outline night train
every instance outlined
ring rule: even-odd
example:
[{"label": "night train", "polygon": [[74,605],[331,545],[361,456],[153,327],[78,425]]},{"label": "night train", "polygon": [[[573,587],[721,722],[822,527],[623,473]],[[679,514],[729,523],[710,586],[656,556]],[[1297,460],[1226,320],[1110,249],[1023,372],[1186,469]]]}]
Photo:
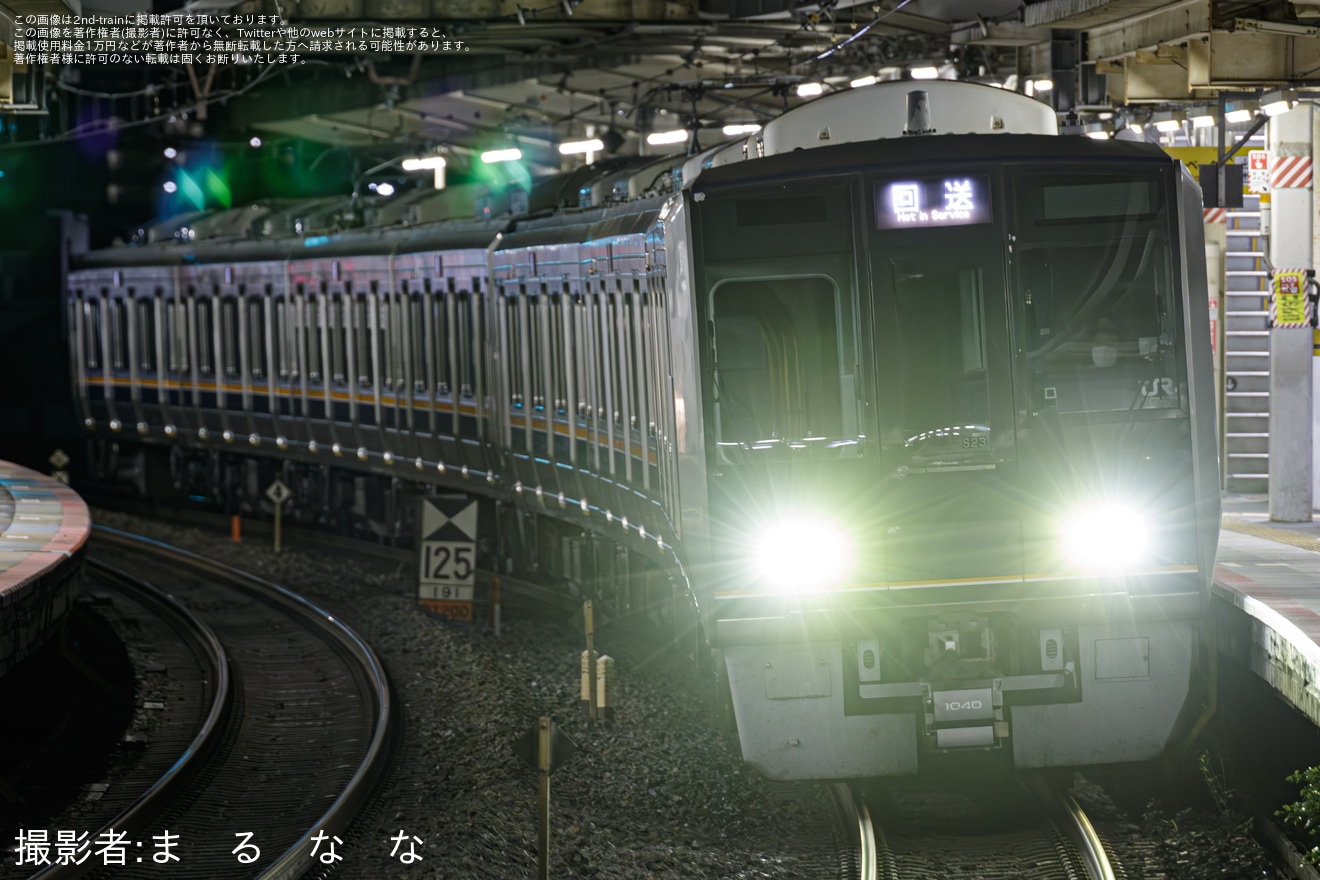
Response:
[{"label": "night train", "polygon": [[1184,169],[1152,145],[1060,137],[1050,107],[1001,89],[939,81],[881,84],[817,99],[773,121],[747,140],[696,156],[583,170],[535,188],[519,211],[446,191],[381,208],[364,229],[336,230],[324,203],[256,207],[150,226],[139,244],[78,255],[66,278],[74,390],[96,468],[151,493],[152,473],[232,511],[270,510],[260,492],[274,474],[294,489],[293,515],[407,541],[415,494],[460,491],[482,501],[482,564],[597,598],[615,614],[667,613],[712,678],[747,762],[774,780],[851,779],[912,775],[963,756],[1023,769],[1151,760],[1205,720],[1205,618],[1220,508],[1200,189]]}]

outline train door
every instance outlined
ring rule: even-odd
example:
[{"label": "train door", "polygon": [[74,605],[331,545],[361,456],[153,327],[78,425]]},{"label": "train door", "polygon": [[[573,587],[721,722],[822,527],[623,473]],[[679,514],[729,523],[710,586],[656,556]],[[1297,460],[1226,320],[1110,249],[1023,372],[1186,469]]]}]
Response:
[{"label": "train door", "polygon": [[[987,210],[981,222],[922,221],[951,211],[916,209],[909,225],[896,217],[895,202],[944,205],[945,180],[877,183],[869,258],[875,293],[879,414],[884,495],[882,528],[887,579],[892,588],[913,588],[1022,577],[1021,532],[1010,489],[1016,478],[1015,448],[1004,247]],[[989,181],[977,178],[974,184],[960,178],[955,185],[972,187],[976,198],[988,197]]]}]

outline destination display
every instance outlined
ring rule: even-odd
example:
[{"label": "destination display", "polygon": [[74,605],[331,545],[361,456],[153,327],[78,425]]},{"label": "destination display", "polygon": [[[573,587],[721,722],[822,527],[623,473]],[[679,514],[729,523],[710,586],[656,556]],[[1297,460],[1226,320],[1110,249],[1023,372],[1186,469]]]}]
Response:
[{"label": "destination display", "polygon": [[992,221],[989,178],[981,176],[960,176],[928,180],[903,179],[878,184],[876,195],[876,224],[878,229],[890,229],[980,224]]}]

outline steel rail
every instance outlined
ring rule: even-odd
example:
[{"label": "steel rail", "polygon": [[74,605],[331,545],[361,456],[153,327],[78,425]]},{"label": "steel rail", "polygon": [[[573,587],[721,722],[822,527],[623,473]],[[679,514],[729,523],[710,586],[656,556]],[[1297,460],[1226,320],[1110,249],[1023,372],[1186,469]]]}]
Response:
[{"label": "steel rail", "polygon": [[857,865],[857,880],[879,880],[878,852],[874,827],[869,810],[864,800],[854,795],[852,790],[846,783],[837,783],[829,786],[843,826],[856,836],[858,860]]},{"label": "steel rail", "polygon": [[[94,557],[88,557],[88,564],[107,580],[172,624],[177,631],[190,637],[209,668],[206,672],[215,687],[208,714],[193,740],[165,774],[121,812],[99,829],[93,840],[111,829],[118,831],[137,830],[176,795],[205,765],[205,760],[222,736],[233,706],[233,692],[228,656],[214,631],[178,600],[146,581]],[[81,864],[52,865],[31,876],[30,880],[69,880],[87,875],[101,866],[89,859]]]},{"label": "steel rail", "polygon": [[1067,815],[1069,820],[1066,824],[1066,830],[1078,848],[1086,868],[1092,880],[1118,880],[1117,875],[1107,856],[1102,842],[1086,814],[1068,791],[1054,792],[1055,800]]},{"label": "steel rail", "polygon": [[303,832],[298,840],[260,874],[258,880],[289,880],[317,867],[316,860],[309,858],[314,846],[312,838],[318,831],[333,834],[342,833],[369,800],[377,782],[385,775],[390,757],[389,744],[393,734],[391,689],[383,666],[370,646],[348,626],[310,601],[278,585],[194,553],[151,539],[114,529],[99,526],[94,530],[97,537],[127,548],[171,556],[197,571],[223,579],[228,585],[286,610],[293,615],[315,621],[323,633],[332,638],[346,655],[356,661],[375,702],[375,721],[372,737],[355,772],[339,795],[312,827]]}]

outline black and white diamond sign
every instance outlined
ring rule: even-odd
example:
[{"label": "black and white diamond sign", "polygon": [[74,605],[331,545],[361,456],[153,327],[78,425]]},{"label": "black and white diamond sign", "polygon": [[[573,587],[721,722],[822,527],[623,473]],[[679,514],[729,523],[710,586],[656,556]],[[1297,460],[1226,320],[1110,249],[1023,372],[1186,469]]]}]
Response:
[{"label": "black and white diamond sign", "polygon": [[476,543],[478,527],[478,502],[465,496],[428,496],[421,499],[419,554],[419,598],[443,603],[458,602],[469,603],[473,602],[476,567]]},{"label": "black and white diamond sign", "polygon": [[477,537],[478,502],[465,496],[433,496],[423,498],[422,533],[422,541],[475,541]]}]

